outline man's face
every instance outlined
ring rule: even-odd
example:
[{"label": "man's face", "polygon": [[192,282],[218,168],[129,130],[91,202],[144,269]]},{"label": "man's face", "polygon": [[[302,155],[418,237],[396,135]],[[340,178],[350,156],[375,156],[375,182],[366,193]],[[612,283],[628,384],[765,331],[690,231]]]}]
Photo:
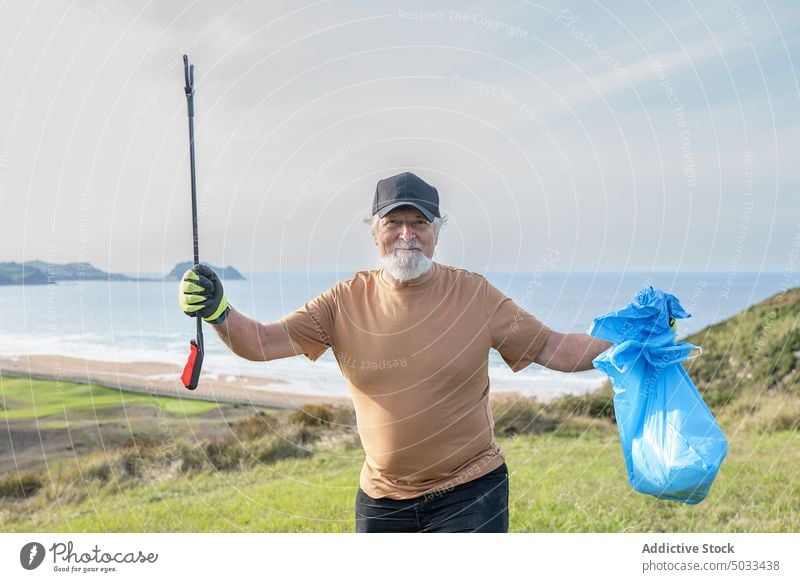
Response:
[{"label": "man's face", "polygon": [[378,224],[377,241],[378,250],[381,257],[392,256],[413,261],[414,253],[421,253],[430,259],[433,255],[437,240],[433,226],[422,213],[412,207],[402,207],[388,213]]}]

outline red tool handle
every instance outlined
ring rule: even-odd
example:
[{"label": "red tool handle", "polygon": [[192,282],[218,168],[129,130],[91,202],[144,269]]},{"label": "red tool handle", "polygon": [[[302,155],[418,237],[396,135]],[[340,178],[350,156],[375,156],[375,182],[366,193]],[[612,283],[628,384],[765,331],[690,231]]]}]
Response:
[{"label": "red tool handle", "polygon": [[190,345],[190,353],[182,374],[181,378],[184,385],[188,390],[193,390],[197,387],[203,361],[203,352],[195,340],[191,340]]}]

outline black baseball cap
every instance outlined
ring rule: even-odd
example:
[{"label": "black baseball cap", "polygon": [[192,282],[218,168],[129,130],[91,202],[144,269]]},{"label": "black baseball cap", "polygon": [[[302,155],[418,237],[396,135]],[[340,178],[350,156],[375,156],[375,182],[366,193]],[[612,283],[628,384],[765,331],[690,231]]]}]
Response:
[{"label": "black baseball cap", "polygon": [[411,172],[405,172],[378,181],[372,207],[372,212],[382,218],[391,211],[402,206],[411,206],[419,210],[431,223],[435,217],[440,217],[438,190]]}]

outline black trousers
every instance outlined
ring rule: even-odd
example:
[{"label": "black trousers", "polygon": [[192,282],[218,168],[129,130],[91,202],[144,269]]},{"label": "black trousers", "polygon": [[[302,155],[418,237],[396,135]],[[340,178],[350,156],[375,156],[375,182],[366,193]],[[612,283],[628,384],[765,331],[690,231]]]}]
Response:
[{"label": "black trousers", "polygon": [[432,493],[408,500],[374,499],[370,497],[359,488],[355,501],[356,533],[425,532],[464,532],[507,533],[509,524],[508,503],[509,488],[507,467],[504,463],[497,469],[479,478],[445,491]]}]

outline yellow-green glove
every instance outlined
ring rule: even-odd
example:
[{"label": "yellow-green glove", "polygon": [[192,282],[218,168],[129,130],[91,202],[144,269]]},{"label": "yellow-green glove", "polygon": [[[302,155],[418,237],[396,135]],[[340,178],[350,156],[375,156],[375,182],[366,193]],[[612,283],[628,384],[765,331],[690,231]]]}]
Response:
[{"label": "yellow-green glove", "polygon": [[206,321],[213,324],[218,324],[223,322],[229,311],[229,305],[224,293],[222,283],[214,271],[206,265],[201,264],[185,272],[182,278],[179,289],[179,304],[183,312],[192,317],[200,316]]},{"label": "yellow-green glove", "polygon": [[673,332],[676,333],[677,333],[676,319],[672,317],[670,317],[669,320],[669,325]]}]

